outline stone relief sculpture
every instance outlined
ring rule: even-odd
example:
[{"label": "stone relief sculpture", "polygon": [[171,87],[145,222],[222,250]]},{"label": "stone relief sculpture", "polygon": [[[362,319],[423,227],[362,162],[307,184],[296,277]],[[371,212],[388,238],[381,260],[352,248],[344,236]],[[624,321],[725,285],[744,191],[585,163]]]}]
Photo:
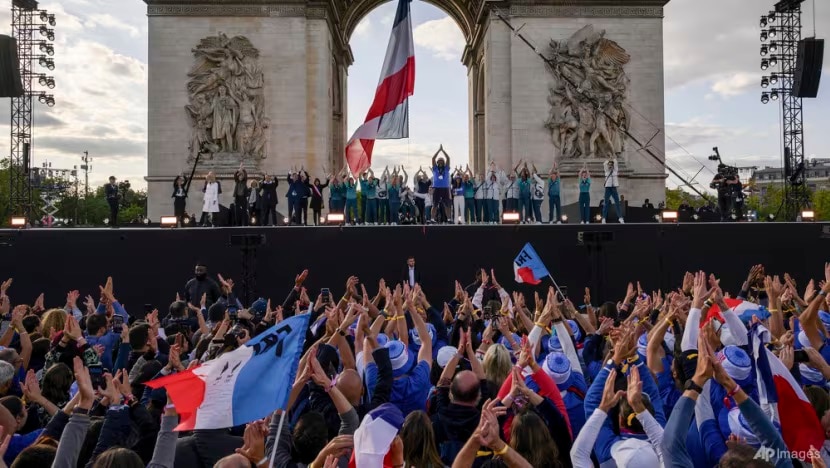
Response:
[{"label": "stone relief sculpture", "polygon": [[244,159],[257,161],[266,158],[269,123],[264,115],[264,74],[259,62],[259,52],[246,37],[240,36],[229,38],[223,32],[217,36],[205,37],[193,51],[195,62],[188,75],[190,79],[187,85],[189,103],[185,108],[191,125],[191,134],[189,148],[191,161],[202,147],[218,158],[226,158],[228,163],[236,163]]},{"label": "stone relief sculpture", "polygon": [[550,71],[555,79],[548,99],[551,106],[550,116],[546,124],[555,145],[564,159],[589,158],[604,158],[624,151],[625,135],[629,122],[629,118],[624,106],[630,81],[623,68],[630,60],[630,55],[615,42],[605,38],[605,30],[596,31],[592,25],[587,25],[566,40],[558,41],[552,40],[550,44],[552,52]]}]

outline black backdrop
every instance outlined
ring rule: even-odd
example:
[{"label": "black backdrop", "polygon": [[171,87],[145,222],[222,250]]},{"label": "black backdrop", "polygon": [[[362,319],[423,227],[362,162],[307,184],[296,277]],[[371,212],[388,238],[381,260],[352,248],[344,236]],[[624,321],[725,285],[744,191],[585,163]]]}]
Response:
[{"label": "black backdrop", "polygon": [[[472,282],[475,268],[495,268],[498,280],[509,290],[516,288],[511,263],[525,242],[531,242],[559,284],[568,286],[577,303],[581,302],[582,287],[591,286],[595,300],[618,300],[624,295],[626,282],[638,279],[647,290],[677,288],[685,271],[699,269],[717,273],[728,291],[737,292],[751,264],[763,262],[772,273],[789,272],[806,284],[805,276],[821,278],[824,261],[830,260],[830,224],[743,223],[739,224],[673,224],[444,227],[374,227],[163,229],[86,229],[0,231],[0,276],[16,279],[9,293],[13,303],[31,303],[40,292],[46,292],[46,306],[62,306],[67,291],[74,288],[97,297],[97,286],[112,274],[117,298],[131,311],[149,304],[166,307],[190,277],[197,261],[207,262],[211,274],[221,273],[241,284],[242,256],[239,246],[230,246],[230,235],[264,234],[267,242],[257,249],[255,265],[256,295],[281,300],[291,287],[295,275],[305,267],[311,271],[306,285],[315,296],[320,287],[330,287],[335,295],[341,294],[348,275],[357,274],[373,295],[380,277],[398,283],[408,254],[416,257],[424,288],[434,303],[450,298],[456,278],[465,286]],[[606,238],[594,243],[594,236]]]}]

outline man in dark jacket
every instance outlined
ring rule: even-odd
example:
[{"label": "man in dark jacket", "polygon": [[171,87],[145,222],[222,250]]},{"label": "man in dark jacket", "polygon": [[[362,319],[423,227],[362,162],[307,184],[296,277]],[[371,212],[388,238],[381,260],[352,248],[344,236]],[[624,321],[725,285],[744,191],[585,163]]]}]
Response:
[{"label": "man in dark jacket", "polygon": [[421,281],[420,271],[416,269],[415,260],[414,256],[409,256],[407,259],[407,266],[403,270],[401,276],[401,282],[404,283],[409,284],[410,287],[414,287],[416,283],[420,285]]},{"label": "man in dark jacket", "polygon": [[[450,386],[439,384],[436,390],[435,408],[431,408],[433,426],[435,433],[436,443],[443,461],[449,465],[466,442],[472,435],[479,423],[481,414],[478,406],[481,398],[482,385],[486,385],[486,381],[480,381],[473,371],[462,371],[455,376]],[[457,364],[452,359],[447,366]]]},{"label": "man in dark jacket", "polygon": [[277,224],[276,217],[276,206],[278,202],[277,193],[278,181],[272,175],[268,174],[260,185],[262,193],[262,198],[261,202],[262,206],[262,212],[260,225],[265,226],[269,226]]},{"label": "man in dark jacket", "polygon": [[197,307],[201,307],[201,299],[203,294],[206,294],[206,302],[205,307],[208,308],[221,297],[221,291],[216,281],[207,276],[207,266],[201,263],[197,263],[195,270],[195,276],[188,281],[184,288],[184,296],[186,301]]},{"label": "man in dark jacket", "polygon": [[110,208],[110,218],[109,225],[114,227],[118,225],[117,221],[118,213],[119,190],[114,175],[109,178],[109,183],[105,187],[105,196]]}]

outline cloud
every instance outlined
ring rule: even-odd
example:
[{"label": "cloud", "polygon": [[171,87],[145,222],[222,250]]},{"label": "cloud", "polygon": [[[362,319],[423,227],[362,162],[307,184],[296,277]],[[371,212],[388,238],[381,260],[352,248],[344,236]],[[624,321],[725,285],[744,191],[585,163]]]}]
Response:
[{"label": "cloud", "polygon": [[369,17],[365,16],[360,22],[353,31],[352,38],[364,38],[369,36],[372,29],[373,25]]},{"label": "cloud", "polygon": [[737,96],[754,89],[759,85],[758,75],[744,72],[740,72],[727,77],[723,77],[716,80],[712,86],[712,91],[718,94],[722,97],[727,98]]},{"label": "cloud", "polygon": [[445,17],[442,19],[428,21],[417,26],[413,31],[415,43],[420,46],[431,51],[434,56],[440,59],[448,61],[456,61],[460,60],[465,46],[465,42],[461,31],[453,19],[449,17]]},{"label": "cloud", "polygon": [[128,33],[131,37],[138,38],[141,34],[141,30],[137,27],[127,23],[109,14],[104,14],[96,13],[88,16],[85,23],[87,27],[97,27],[110,29]]}]

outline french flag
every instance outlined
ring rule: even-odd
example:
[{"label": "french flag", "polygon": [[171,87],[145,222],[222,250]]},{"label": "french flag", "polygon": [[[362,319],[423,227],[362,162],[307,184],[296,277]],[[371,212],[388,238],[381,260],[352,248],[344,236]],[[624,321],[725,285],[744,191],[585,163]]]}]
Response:
[{"label": "french flag", "polygon": [[414,45],[409,0],[399,0],[395,19],[374,101],[366,116],[365,123],[358,128],[346,145],[346,160],[353,175],[359,175],[370,167],[374,142],[378,139],[400,139],[409,137],[408,98],[414,94],[415,69]]},{"label": "french flag", "polygon": [[[761,321],[769,318],[770,314],[764,306],[740,299],[728,298],[724,300],[727,306],[746,324],[750,324],[753,316],[757,316]],[[720,309],[716,303],[709,310],[707,318],[707,321],[710,316],[719,317],[721,313]]]},{"label": "french flag", "polygon": [[820,447],[824,444],[824,430],[804,391],[780,359],[764,346],[762,338],[763,329],[757,324],[752,327],[750,335],[750,345],[756,362],[759,403],[764,411],[780,424],[783,438],[789,450],[802,453],[810,453],[811,446]]},{"label": "french flag", "polygon": [[153,389],[164,387],[181,417],[177,431],[188,431],[196,429],[219,429],[241,425],[265,417],[278,409],[285,409],[297,369],[309,323],[310,314],[302,314],[282,321],[235,350],[221,355],[216,359],[190,370],[151,381],[145,384]]},{"label": "french flag", "polygon": [[551,276],[543,262],[530,243],[527,243],[514,260],[514,273],[515,281],[519,283],[525,283],[533,285],[537,285],[541,283],[542,277]]}]

